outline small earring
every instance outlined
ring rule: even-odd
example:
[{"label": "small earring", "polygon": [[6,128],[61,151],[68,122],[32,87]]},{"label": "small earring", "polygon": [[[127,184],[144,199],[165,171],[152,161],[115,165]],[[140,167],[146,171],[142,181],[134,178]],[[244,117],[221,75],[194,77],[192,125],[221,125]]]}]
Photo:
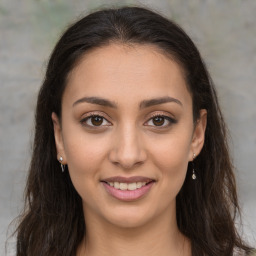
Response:
[{"label": "small earring", "polygon": [[63,173],[65,170],[65,165],[62,164],[63,159],[60,155],[59,161],[61,164],[61,168]]},{"label": "small earring", "polygon": [[194,181],[197,177],[196,176],[194,165],[194,160],[196,156],[194,152],[193,155],[193,159],[192,166],[193,170],[192,171],[192,178]]}]

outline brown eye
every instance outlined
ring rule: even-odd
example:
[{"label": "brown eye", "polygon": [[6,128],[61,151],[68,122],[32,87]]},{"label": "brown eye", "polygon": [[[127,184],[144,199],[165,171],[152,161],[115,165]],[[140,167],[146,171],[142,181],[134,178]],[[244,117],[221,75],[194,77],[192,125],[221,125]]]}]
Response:
[{"label": "brown eye", "polygon": [[164,124],[165,120],[165,118],[161,116],[157,116],[152,119],[154,125],[157,126],[162,126]]},{"label": "brown eye", "polygon": [[94,127],[99,127],[108,126],[112,124],[102,116],[98,115],[91,115],[85,118],[80,121],[81,124],[86,126],[89,127],[93,128]]},{"label": "brown eye", "polygon": [[102,125],[103,121],[103,117],[98,116],[94,116],[92,117],[91,118],[91,122],[93,126],[98,126]]},{"label": "brown eye", "polygon": [[163,128],[170,126],[177,123],[177,120],[174,119],[168,116],[162,115],[158,115],[156,116],[155,116],[149,119],[146,123],[147,126],[149,126]]}]

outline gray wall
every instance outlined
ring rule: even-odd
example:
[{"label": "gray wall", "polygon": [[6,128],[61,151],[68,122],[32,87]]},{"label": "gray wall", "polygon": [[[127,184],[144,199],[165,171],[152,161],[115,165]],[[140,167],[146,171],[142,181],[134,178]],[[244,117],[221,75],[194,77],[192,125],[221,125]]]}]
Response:
[{"label": "gray wall", "polygon": [[[76,0],[72,1],[64,0],[22,0],[0,0],[0,254],[3,255],[4,242],[6,238],[7,226],[20,210],[22,205],[22,195],[30,157],[33,129],[33,114],[37,92],[42,80],[46,62],[53,46],[63,29],[79,15],[107,3],[118,5],[128,3],[140,3],[153,8],[174,19],[188,32],[199,48],[216,84],[224,114],[230,129],[232,152],[236,169],[241,205],[243,209],[244,227],[246,237],[255,245],[256,229],[256,190],[255,186],[256,174],[256,54],[256,0],[194,0],[188,1],[184,0],[117,1]],[[13,255],[10,251],[7,255]]]}]

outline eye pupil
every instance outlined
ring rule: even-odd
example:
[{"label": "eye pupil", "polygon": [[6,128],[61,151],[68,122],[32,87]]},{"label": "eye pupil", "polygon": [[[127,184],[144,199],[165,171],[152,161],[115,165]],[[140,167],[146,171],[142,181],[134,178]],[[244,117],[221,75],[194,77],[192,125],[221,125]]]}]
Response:
[{"label": "eye pupil", "polygon": [[103,118],[99,116],[93,116],[91,119],[91,123],[95,126],[100,126],[103,122]]},{"label": "eye pupil", "polygon": [[163,117],[159,116],[155,117],[154,116],[153,121],[154,125],[158,126],[162,126],[164,123],[165,119]]}]

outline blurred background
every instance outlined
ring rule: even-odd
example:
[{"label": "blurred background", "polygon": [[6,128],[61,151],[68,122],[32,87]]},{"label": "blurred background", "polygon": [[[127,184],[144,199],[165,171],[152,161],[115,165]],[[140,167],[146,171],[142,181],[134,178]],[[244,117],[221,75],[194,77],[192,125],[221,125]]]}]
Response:
[{"label": "blurred background", "polygon": [[[0,255],[4,255],[4,243],[15,227],[11,225],[7,234],[8,226],[21,210],[23,202],[23,192],[30,159],[33,131],[34,111],[38,89],[42,81],[47,61],[51,51],[58,38],[68,25],[87,13],[100,7],[130,5],[137,5],[151,8],[171,18],[181,25],[194,41],[198,47],[208,67],[217,88],[220,101],[231,135],[230,145],[236,171],[239,194],[242,210],[244,236],[252,245],[256,245],[256,115],[256,0],[250,0],[150,0],[146,1],[88,0],[0,0]],[[12,251],[14,241],[10,238],[8,255],[15,255]]]}]

